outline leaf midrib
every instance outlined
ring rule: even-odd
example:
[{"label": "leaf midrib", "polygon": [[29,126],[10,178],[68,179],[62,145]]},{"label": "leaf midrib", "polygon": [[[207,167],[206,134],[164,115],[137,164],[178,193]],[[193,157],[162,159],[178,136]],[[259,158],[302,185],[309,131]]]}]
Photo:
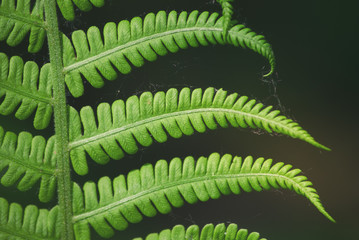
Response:
[{"label": "leaf midrib", "polygon": [[43,96],[41,96],[46,94],[39,92],[37,93],[39,94],[32,94],[32,89],[27,89],[27,91],[23,90],[21,85],[19,86],[13,87],[13,85],[9,84],[4,83],[6,82],[0,81],[0,87],[9,91],[13,92],[17,95],[21,95],[28,98],[41,102],[48,104],[52,104],[52,98]]},{"label": "leaf midrib", "polygon": [[254,119],[255,118],[260,120],[266,122],[273,124],[285,129],[289,132],[296,134],[292,129],[278,122],[271,119],[267,119],[254,114],[249,113],[238,110],[233,109],[213,108],[202,108],[200,109],[191,109],[182,111],[163,114],[144,119],[130,124],[128,124],[122,127],[116,128],[94,136],[74,141],[70,142],[69,147],[71,149],[73,149],[89,143],[97,141],[103,138],[109,137],[109,136],[117,134],[123,131],[153,122],[168,118],[185,115],[202,113],[202,112],[206,113],[211,112],[220,112],[236,114],[247,116]]},{"label": "leaf midrib", "polygon": [[5,226],[5,227],[0,226],[0,232],[2,232],[6,234],[10,234],[8,235],[13,236],[19,237],[25,240],[30,238],[31,236],[31,240],[54,240],[57,238],[49,237],[41,237],[34,235],[36,234],[31,234],[28,232],[23,233],[22,231],[19,231],[19,229],[13,229],[10,227],[6,225]]},{"label": "leaf midrib", "polygon": [[[204,31],[222,32],[223,30],[222,28],[210,27],[201,27],[193,26],[195,27],[180,28],[178,29],[168,30],[164,32],[159,33],[143,37],[136,40],[131,41],[131,40],[127,43],[105,51],[101,53],[91,57],[84,59],[86,60],[79,61],[68,66],[64,67],[64,72],[65,74],[69,72],[73,71],[83,66],[91,63],[115,53],[134,46],[154,39],[163,37],[177,33],[186,32],[197,31],[201,31],[206,32]],[[243,38],[247,39],[250,41],[258,42],[258,41],[252,38],[246,36],[248,35],[244,33]],[[229,33],[234,34],[239,34],[239,32],[237,31],[229,31]]]},{"label": "leaf midrib", "polygon": [[[24,13],[23,12],[19,13],[18,12],[17,10],[11,11],[5,11],[5,10],[0,8],[0,17],[1,15],[4,17],[15,20],[16,21],[27,23],[27,24],[35,26],[42,28],[44,28],[44,22],[42,19],[38,18],[35,17],[29,14],[24,15]],[[28,17],[23,17],[25,16],[30,16]]]},{"label": "leaf midrib", "polygon": [[19,160],[11,154],[9,157],[9,154],[4,154],[2,150],[0,148],[0,159],[3,160],[15,163],[22,166],[26,168],[34,171],[41,175],[45,175],[54,176],[55,170],[48,168],[35,166],[31,164],[26,163],[31,161],[28,158],[24,161]]},{"label": "leaf midrib", "polygon": [[307,197],[314,205],[315,199],[311,198],[307,191],[305,187],[300,186],[300,184],[296,182],[292,179],[286,176],[277,174],[269,173],[247,173],[231,174],[229,173],[225,175],[207,175],[199,177],[196,177],[188,179],[182,179],[178,181],[169,181],[165,184],[158,185],[152,188],[122,199],[113,203],[109,204],[106,206],[100,207],[94,210],[83,213],[82,214],[74,215],[73,219],[74,225],[77,222],[84,220],[103,213],[108,212],[117,207],[121,205],[126,203],[153,193],[159,191],[182,185],[190,184],[196,182],[200,182],[208,180],[213,181],[216,179],[223,179],[238,178],[247,177],[245,178],[255,177],[257,178],[263,176],[268,178],[270,177],[281,178],[285,180],[290,182],[303,192],[303,195]]}]

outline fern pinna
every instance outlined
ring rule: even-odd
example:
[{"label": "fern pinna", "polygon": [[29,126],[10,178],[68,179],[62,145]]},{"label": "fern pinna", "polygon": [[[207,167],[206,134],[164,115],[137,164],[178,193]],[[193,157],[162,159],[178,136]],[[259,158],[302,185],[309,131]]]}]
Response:
[{"label": "fern pinna", "polygon": [[[91,227],[100,237],[107,238],[113,236],[115,230],[125,230],[129,224],[139,222],[145,217],[154,217],[157,213],[168,214],[173,207],[179,208],[186,202],[190,204],[217,198],[224,195],[278,188],[289,189],[306,198],[328,219],[334,221],[323,207],[315,190],[305,176],[299,175],[300,171],[282,163],[272,164],[272,160],[235,157],[228,154],[213,153],[208,157],[160,160],[154,165],[148,164],[112,179],[104,175],[97,183],[89,181],[82,185],[73,181],[70,175],[71,168],[78,175],[89,174],[88,160],[104,165],[111,160],[118,160],[138,151],[139,146],[145,147],[165,142],[170,138],[177,138],[220,128],[253,128],[269,133],[273,132],[301,140],[321,149],[330,150],[318,142],[295,122],[272,108],[247,97],[210,87],[206,89],[171,89],[154,93],[148,92],[123,100],[118,98],[111,103],[100,103],[95,110],[88,106],[82,107],[79,111],[66,103],[66,89],[74,98],[84,95],[84,80],[97,89],[101,87],[108,81],[118,80],[118,72],[128,75],[133,67],[140,67],[149,61],[155,61],[158,57],[191,47],[224,44],[250,49],[266,58],[271,68],[267,76],[274,72],[275,62],[273,51],[262,35],[258,35],[243,25],[234,25],[232,19],[233,9],[230,0],[219,1],[223,14],[194,11],[190,12],[162,11],[147,14],[144,18],[137,17],[117,23],[105,23],[103,30],[93,26],[85,32],[81,30],[73,32],[70,38],[59,31],[56,7],[66,20],[74,20],[75,10],[86,11],[105,5],[104,0],[2,0],[0,7],[0,40],[11,46],[16,46],[28,38],[28,52],[37,53],[47,38],[50,62],[39,67],[34,61],[24,61],[21,57],[0,53],[0,112],[3,116],[12,114],[21,121],[33,117],[33,126],[39,130],[47,128],[53,118],[55,134],[47,139],[42,136],[33,136],[27,131],[16,133],[5,130],[6,126],[0,126],[0,172],[1,184],[6,187],[15,185],[21,191],[26,191],[39,184],[38,197],[41,202],[48,202],[57,197],[57,205],[45,210],[33,205],[24,206],[10,202],[4,197],[0,197],[0,239],[91,239]],[[258,233],[250,233],[234,224],[209,224],[202,227],[193,225],[187,227],[179,225],[147,236],[145,240],[166,239],[197,239],[256,240],[260,238]]]}]

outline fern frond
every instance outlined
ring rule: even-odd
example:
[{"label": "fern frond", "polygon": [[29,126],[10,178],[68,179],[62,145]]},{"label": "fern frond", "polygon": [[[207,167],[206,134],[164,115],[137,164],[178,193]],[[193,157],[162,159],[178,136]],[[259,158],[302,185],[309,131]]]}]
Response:
[{"label": "fern frond", "polygon": [[202,94],[202,89],[196,89],[191,92],[189,88],[183,88],[180,93],[175,89],[171,89],[166,92],[158,92],[154,96],[149,92],[143,93],[140,97],[132,96],[127,101],[117,100],[111,105],[102,102],[97,108],[97,122],[92,108],[87,106],[81,109],[80,114],[70,107],[70,127],[69,131],[70,137],[70,154],[74,170],[81,175],[88,173],[85,151],[96,163],[105,164],[111,159],[121,159],[125,153],[132,154],[137,153],[138,145],[147,146],[153,144],[153,139],[161,143],[167,141],[167,133],[174,138],[179,138],[183,135],[192,135],[195,131],[204,132],[207,128],[215,129],[219,126],[225,128],[229,126],[244,128],[250,127],[263,130],[270,133],[274,132],[283,134],[294,138],[298,138],[320,148],[328,149],[322,145],[318,143],[304,130],[296,123],[282,115],[277,110],[273,111],[271,106],[263,108],[263,104],[250,100],[245,96],[238,97],[236,93],[227,96],[227,92],[223,90],[215,92],[214,88],[208,88]]},{"label": "fern frond", "polygon": [[227,38],[229,28],[230,29],[232,22],[233,8],[231,2],[233,2],[233,0],[217,0],[217,2],[221,5],[222,9],[222,14],[224,19],[223,24],[223,34],[225,41]]},{"label": "fern frond", "polygon": [[81,76],[82,74],[92,86],[96,88],[101,88],[104,84],[103,78],[109,80],[113,80],[117,78],[116,69],[123,74],[128,74],[131,70],[131,64],[137,67],[141,67],[146,61],[155,61],[158,57],[190,47],[206,46],[210,44],[229,44],[239,47],[248,48],[262,55],[267,58],[273,68],[275,63],[273,51],[262,35],[258,35],[242,25],[236,25],[228,31],[228,38],[225,42],[222,35],[223,27],[223,18],[219,18],[217,13],[210,14],[206,12],[201,13],[194,11],[189,14],[186,12],[182,12],[178,15],[174,10],[167,15],[164,11],[160,11],[156,15],[152,13],[148,14],[143,20],[138,17],[133,18],[130,22],[126,20],[120,22],[117,27],[115,23],[107,23],[104,28],[103,33],[103,41],[100,31],[97,27],[90,27],[86,34],[82,31],[75,31],[72,35],[72,43],[65,35],[63,39],[64,49],[63,56],[65,79],[68,88],[73,96],[78,97],[82,95],[84,90],[83,83]]},{"label": "fern frond", "polygon": [[33,8],[30,10],[31,0],[2,0],[0,7],[0,41],[6,41],[9,46],[15,46],[19,44],[30,31],[28,51],[34,53],[39,51],[42,47],[46,34],[44,25],[43,4],[43,0],[36,0]]},{"label": "fern frond", "polygon": [[251,156],[244,159],[227,154],[221,157],[218,153],[213,153],[208,158],[200,157],[196,163],[193,157],[186,157],[183,162],[178,158],[174,158],[169,164],[164,160],[158,161],[154,167],[150,164],[146,164],[139,170],[134,170],[129,173],[127,178],[123,175],[118,176],[112,181],[107,177],[101,178],[98,183],[88,182],[84,185],[83,190],[76,184],[74,184],[73,191],[74,230],[78,239],[89,239],[90,229],[90,224],[101,237],[110,237],[113,233],[113,228],[120,230],[127,228],[128,224],[140,222],[144,216],[153,217],[159,212],[163,214],[169,213],[173,207],[180,207],[186,202],[193,204],[199,201],[206,201],[210,199],[218,199],[221,195],[238,194],[242,191],[246,192],[267,190],[273,188],[280,188],[292,190],[305,197],[325,216],[332,221],[335,221],[325,210],[320,201],[315,189],[311,187],[312,183],[305,177],[299,175],[300,169],[291,170],[292,166],[279,163],[272,165],[272,160],[261,158],[254,161]]},{"label": "fern frond", "polygon": [[11,57],[10,62],[5,53],[0,53],[0,100],[3,96],[3,99],[0,103],[0,114],[5,115],[9,115],[17,109],[15,116],[21,120],[27,119],[36,109],[36,111],[33,123],[36,129],[43,129],[47,127],[51,119],[52,113],[52,81],[50,68],[49,64],[44,65],[39,73],[39,68],[35,62],[29,61],[24,64],[23,60],[20,57],[16,56]]},{"label": "fern frond", "polygon": [[53,137],[48,140],[47,145],[44,138],[40,136],[32,137],[30,133],[26,132],[21,132],[18,137],[17,135],[11,132],[5,132],[0,126],[0,172],[6,169],[1,179],[1,184],[5,186],[10,186],[18,182],[17,188],[22,191],[28,190],[40,180],[39,199],[43,202],[47,202],[51,200],[55,192],[56,186],[56,179],[55,175],[56,163],[55,138]]},{"label": "fern frond", "polygon": [[[153,233],[148,235],[144,240],[187,240],[191,239],[212,240],[267,240],[260,237],[259,233],[255,232],[249,233],[247,229],[239,229],[236,224],[229,224],[226,228],[225,224],[218,224],[214,226],[213,224],[207,224],[201,229],[196,225],[192,225],[185,229],[185,227],[181,225],[177,225],[171,229],[164,230],[159,233]],[[143,240],[143,238],[136,238],[132,240]]]},{"label": "fern frond", "polygon": [[82,11],[90,11],[92,8],[92,6],[98,7],[102,7],[104,4],[104,0],[57,0],[57,3],[60,10],[65,19],[70,21],[74,20],[75,16],[74,5]]},{"label": "fern frond", "polygon": [[0,198],[0,239],[23,240],[52,240],[59,239],[58,226],[57,216],[58,214],[58,208],[56,207],[51,210],[43,209],[39,209],[33,205],[28,205],[24,210],[18,203],[13,203],[9,204],[4,198]]}]

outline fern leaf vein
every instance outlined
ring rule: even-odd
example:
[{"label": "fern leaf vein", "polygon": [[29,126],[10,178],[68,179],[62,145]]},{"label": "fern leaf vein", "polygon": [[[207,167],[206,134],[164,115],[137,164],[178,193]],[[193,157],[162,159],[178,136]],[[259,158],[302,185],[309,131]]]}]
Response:
[{"label": "fern leaf vein", "polygon": [[37,129],[43,129],[47,127],[51,119],[52,113],[53,98],[52,97],[52,77],[49,70],[51,66],[48,64],[44,65],[40,70],[35,62],[29,61],[24,64],[23,60],[17,56],[13,56],[9,60],[5,53],[0,53],[0,62],[1,66],[0,75],[0,97],[5,96],[3,100],[0,103],[0,114],[7,115],[17,110],[14,116],[22,120],[28,118],[35,110],[34,127]]},{"label": "fern leaf vein", "polygon": [[170,36],[177,33],[181,33],[197,31],[220,32],[223,30],[219,28],[212,28],[194,27],[190,27],[192,28],[187,28],[175,29],[173,30],[155,34],[138,39],[105,51],[97,54],[97,55],[89,57],[83,60],[81,60],[71,64],[64,67],[64,72],[65,74],[78,69],[86,65],[96,62],[100,59],[105,58],[117,52],[123,51],[132,47],[138,45],[142,43],[149,42],[152,40],[165,37]]},{"label": "fern leaf vein", "polygon": [[47,95],[43,93],[41,93],[30,91],[27,89],[22,89],[17,86],[18,87],[14,87],[14,85],[5,83],[0,81],[0,88],[7,90],[7,91],[15,93],[15,95],[19,95],[23,96],[27,98],[31,98],[31,99],[36,101],[37,102],[41,102],[47,104],[51,104],[52,106],[53,99],[51,98]]},{"label": "fern leaf vein", "polygon": [[0,7],[0,27],[2,30],[0,33],[0,40],[6,40],[9,46],[15,46],[19,44],[29,32],[30,33],[28,51],[32,53],[38,52],[42,47],[44,40],[46,36],[46,25],[44,21],[43,14],[43,0],[36,0],[34,5],[32,9],[30,9],[30,0],[2,0]]},{"label": "fern leaf vein", "polygon": [[227,154],[221,157],[218,153],[213,153],[208,158],[200,157],[195,164],[193,157],[186,157],[183,162],[177,158],[173,159],[169,164],[163,160],[158,161],[154,167],[148,163],[139,170],[133,170],[127,176],[127,182],[123,174],[113,180],[113,185],[107,176],[100,179],[97,186],[91,182],[85,184],[82,192],[76,183],[74,187],[74,202],[76,198],[73,221],[75,225],[89,224],[94,225],[93,219],[101,220],[103,227],[96,226],[102,230],[105,225],[109,226],[105,219],[109,220],[107,215],[122,217],[124,222],[121,226],[116,226],[119,230],[127,227],[127,222],[134,223],[142,220],[142,215],[149,217],[154,216],[156,211],[165,214],[171,211],[172,206],[179,207],[183,205],[185,201],[192,204],[198,201],[206,201],[211,198],[215,199],[224,194],[239,194],[242,190],[245,192],[260,191],[272,188],[279,188],[293,190],[298,194],[305,197],[325,216],[332,221],[334,221],[323,207],[315,190],[311,186],[311,182],[307,181],[305,177],[298,176],[299,170],[291,170],[292,166],[279,163],[272,166],[270,160],[259,159],[255,160],[251,157],[243,159],[239,157],[233,157]]},{"label": "fern leaf vein", "polygon": [[[230,179],[241,181],[240,179],[243,178],[250,181],[252,177],[258,179],[262,177],[266,179],[273,178],[278,182],[283,182],[282,188],[290,188],[287,186],[293,186],[291,187],[307,198],[315,205],[316,199],[312,197],[311,189],[306,188],[291,178],[279,174],[261,173],[240,173],[238,174],[209,176],[195,177],[191,179],[180,180],[166,183],[138,193],[102,207],[96,208],[97,209],[81,214],[73,216],[74,223],[90,218],[94,216],[103,214],[116,208],[122,205],[136,200],[150,195],[158,193],[162,191],[166,191],[170,192],[172,188],[177,188],[180,186],[189,185],[193,185],[197,183],[203,183],[207,181],[225,180],[230,181]],[[279,188],[279,185],[273,184],[275,188]],[[261,191],[261,187],[256,190],[257,191]],[[249,186],[250,190],[253,186]],[[242,184],[245,185],[244,181]]]},{"label": "fern leaf vein", "polygon": [[[143,43],[150,42],[155,39],[162,38],[167,36],[171,36],[177,33],[196,32],[209,32],[207,33],[222,32],[222,28],[214,28],[206,27],[208,28],[200,27],[192,27],[188,28],[177,29],[169,31],[162,33],[154,34],[150,36],[144,37],[140,39],[132,41],[123,45],[115,47],[115,48],[107,50],[94,56],[76,62],[71,64],[64,67],[64,74],[69,73],[87,65],[98,61],[101,59],[111,56],[115,53],[120,52]],[[254,46],[259,45],[260,42],[244,34],[240,36],[248,43]],[[237,31],[232,31],[228,30],[229,34],[235,35],[239,35]]]},{"label": "fern leaf vein", "polygon": [[[192,114],[208,113],[211,114],[219,113],[240,115],[249,119],[255,119],[261,121],[266,122],[272,126],[273,128],[282,129],[290,135],[295,136],[299,133],[297,129],[293,129],[282,123],[253,114],[246,112],[241,111],[232,109],[206,108],[201,109],[196,109],[186,110],[179,112],[167,113],[159,116],[155,116],[147,119],[140,120],[134,123],[121,127],[106,131],[106,132],[98,134],[94,136],[83,139],[70,142],[69,148],[72,149],[83,146],[84,144],[88,144],[110,136],[115,135],[133,128],[136,128],[149,123],[165,119],[183,116],[188,116]],[[253,125],[254,128],[258,127]]]},{"label": "fern leaf vein", "polygon": [[[147,236],[144,240],[160,240],[164,239],[169,240],[186,240],[190,239],[213,240],[267,240],[260,237],[259,233],[255,232],[249,233],[247,229],[239,229],[236,224],[229,224],[227,227],[223,224],[219,224],[215,225],[211,224],[207,224],[201,229],[196,225],[192,225],[185,229],[185,227],[181,225],[176,225],[171,229],[167,229],[163,230],[159,233],[152,233]],[[143,238],[136,238],[132,240],[143,240]]]},{"label": "fern leaf vein", "polygon": [[273,71],[274,65],[274,55],[270,46],[264,39],[242,25],[238,25],[228,30],[228,41],[224,41],[222,36],[223,26],[223,18],[217,19],[218,15],[217,13],[211,15],[207,12],[199,14],[197,10],[189,14],[182,12],[177,17],[177,13],[173,11],[167,15],[162,11],[155,15],[152,13],[148,14],[143,20],[137,17],[130,22],[126,20],[119,23],[117,28],[115,23],[107,23],[104,28],[104,40],[102,40],[100,32],[98,28],[94,27],[89,28],[87,35],[82,31],[77,31],[72,34],[72,43],[65,35],[63,39],[65,51],[63,55],[64,67],[64,71],[66,74],[66,83],[72,95],[79,98],[83,93],[83,84],[80,75],[82,74],[92,86],[97,88],[102,87],[104,83],[103,78],[110,80],[114,80],[117,76],[116,69],[123,74],[128,74],[131,70],[130,62],[137,67],[141,67],[146,61],[155,61],[158,56],[164,56],[169,52],[173,52],[190,47],[206,46],[210,44],[223,44],[227,43],[238,47],[249,48],[267,58],[270,63]]},{"label": "fern leaf vein", "polygon": [[[39,27],[44,28],[44,21],[36,17],[32,17],[32,18],[25,17],[23,13],[14,12],[10,12],[1,8],[0,9],[0,18],[2,17],[10,19],[7,21],[9,21],[12,19],[17,21],[26,23],[30,25],[38,26]],[[22,27],[24,27],[23,25]]]},{"label": "fern leaf vein", "polygon": [[[9,165],[10,163],[14,163],[20,166],[16,167],[16,168],[21,169],[26,169],[31,170],[35,172],[41,172],[42,175],[54,176],[55,170],[50,168],[48,168],[41,166],[35,166],[17,158],[13,156],[9,156],[8,154],[4,154],[4,152],[0,151],[0,159],[7,162],[6,165]],[[1,166],[3,164],[2,162]]]},{"label": "fern leaf vein", "polygon": [[143,93],[140,97],[132,96],[125,102],[121,100],[116,101],[111,105],[102,102],[98,107],[97,112],[98,125],[93,110],[89,107],[84,107],[79,113],[70,107],[70,154],[74,169],[79,175],[87,174],[86,151],[96,163],[104,164],[108,162],[110,158],[117,160],[123,158],[125,153],[132,154],[137,153],[138,145],[149,146],[155,141],[164,143],[169,137],[178,138],[184,135],[191,135],[195,132],[204,132],[207,128],[212,130],[220,127],[225,128],[230,126],[235,127],[261,129],[270,133],[275,132],[305,141],[319,148],[328,149],[319,143],[296,123],[286,117],[279,115],[279,111],[271,111],[271,107],[263,108],[263,104],[250,100],[245,96],[240,97],[236,94],[227,96],[227,92],[222,90],[216,91],[212,88],[206,89],[202,95],[202,89],[196,89],[191,92],[187,87],[179,92],[175,89],[170,89],[166,93],[161,92],[154,94],[147,92]]},{"label": "fern leaf vein", "polygon": [[0,239],[8,239],[25,240],[29,239],[40,240],[55,240],[60,238],[58,232],[54,226],[58,225],[57,218],[57,207],[50,210],[44,209],[39,209],[33,205],[28,205],[23,209],[19,204],[15,203],[9,204],[4,198],[0,198]]},{"label": "fern leaf vein", "polygon": [[19,181],[17,188],[22,191],[29,190],[36,182],[40,181],[39,197],[40,201],[47,202],[52,199],[56,188],[56,158],[54,138],[50,138],[46,145],[44,137],[38,136],[32,137],[30,133],[25,132],[21,132],[18,137],[13,132],[4,132],[0,126],[0,171],[1,171],[8,167],[1,179],[1,183],[5,186],[10,186]]}]

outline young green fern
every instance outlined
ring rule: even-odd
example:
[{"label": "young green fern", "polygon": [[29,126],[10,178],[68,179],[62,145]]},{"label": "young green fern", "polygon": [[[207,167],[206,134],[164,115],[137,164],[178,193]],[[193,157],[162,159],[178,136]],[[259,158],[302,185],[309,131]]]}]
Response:
[{"label": "young green fern", "polygon": [[225,40],[227,39],[228,31],[228,30],[231,26],[232,22],[233,8],[231,4],[234,0],[217,0],[217,2],[221,5],[222,9],[222,13],[224,18],[223,29],[223,36]]},{"label": "young green fern", "polygon": [[254,129],[258,128],[270,133],[274,132],[300,139],[320,148],[327,150],[329,149],[318,143],[304,130],[296,123],[284,116],[280,115],[278,110],[272,111],[270,106],[264,108],[262,104],[252,100],[248,101],[248,97],[244,96],[239,97],[236,93],[227,96],[227,92],[222,90],[215,92],[214,88],[207,88],[203,93],[201,89],[196,89],[191,92],[189,88],[184,88],[179,92],[175,89],[169,89],[166,93],[158,92],[154,95],[149,92],[143,93],[140,97],[132,96],[127,101],[117,100],[111,106],[107,103],[100,103],[97,109],[97,122],[93,111],[89,106],[81,109],[80,114],[72,107],[69,111],[69,144],[71,160],[75,171],[81,175],[87,174],[86,153],[97,163],[104,164],[111,159],[117,160],[123,158],[125,153],[132,154],[136,153],[139,145],[147,147],[151,145],[154,140],[161,143],[167,141],[168,137],[179,138],[185,135],[191,135],[195,132],[203,132],[207,129],[213,130],[219,127],[225,128],[230,126],[238,128],[245,128],[250,127]]},{"label": "young green fern", "polygon": [[214,153],[207,158],[202,157],[195,161],[193,157],[187,157],[182,161],[178,158],[173,159],[169,164],[164,160],[158,161],[155,166],[148,164],[144,165],[140,170],[132,170],[127,177],[121,175],[112,180],[107,177],[101,178],[98,183],[88,182],[84,185],[83,190],[75,183],[73,196],[74,200],[74,226],[77,239],[90,239],[90,229],[88,225],[92,226],[99,235],[106,238],[112,236],[111,226],[118,230],[124,230],[131,223],[139,223],[144,217],[153,217],[159,212],[163,214],[169,213],[173,206],[179,208],[186,202],[193,204],[199,201],[205,202],[211,199],[217,199],[222,195],[239,194],[243,191],[246,192],[267,190],[271,188],[277,188],[290,189],[305,197],[325,216],[333,222],[332,218],[324,209],[314,188],[310,187],[311,183],[303,176],[298,176],[300,169],[291,170],[292,166],[279,163],[272,166],[272,159],[266,160],[262,158],[255,160],[251,157],[244,158],[234,157],[228,154],[221,157],[218,153]]},{"label": "young green fern", "polygon": [[18,136],[11,132],[5,132],[0,126],[0,157],[1,155],[0,170],[4,173],[1,179],[1,184],[5,186],[10,186],[17,183],[17,187],[20,191],[24,191],[28,190],[40,180],[39,196],[39,200],[43,202],[48,202],[53,198],[56,188],[56,178],[55,174],[56,170],[56,155],[52,153],[56,152],[55,145],[55,138],[51,137],[47,142],[42,136],[38,136],[32,137],[30,133],[26,132],[21,132]]},{"label": "young green fern", "polygon": [[33,53],[39,51],[42,47],[46,34],[43,10],[44,6],[43,4],[43,0],[37,0],[34,5],[32,9],[30,9],[31,1],[29,0],[23,0],[19,1],[13,0],[2,0],[0,8],[0,41],[6,40],[7,44],[11,46],[15,46],[19,44],[30,31],[28,51]]},{"label": "young green fern", "polygon": [[76,31],[72,34],[72,42],[64,35],[63,40],[64,48],[63,57],[65,80],[69,90],[73,96],[78,97],[83,95],[83,84],[81,76],[82,74],[92,86],[97,88],[102,87],[104,83],[103,78],[109,80],[113,80],[117,78],[116,69],[123,74],[128,74],[131,70],[131,64],[137,67],[141,67],[146,61],[155,61],[158,56],[163,56],[169,53],[175,53],[182,49],[193,47],[206,46],[210,44],[228,44],[237,47],[248,48],[262,55],[267,58],[272,68],[270,73],[273,71],[275,63],[273,51],[262,35],[258,35],[242,25],[237,25],[228,30],[228,39],[224,42],[222,34],[224,21],[223,17],[219,18],[217,13],[210,14],[207,12],[199,13],[197,10],[190,13],[172,11],[167,15],[163,10],[156,14],[152,13],[146,15],[144,19],[135,16],[131,21],[123,20],[117,25],[114,23],[108,23],[104,26],[103,35],[103,41],[100,31],[97,27],[90,27],[86,35],[82,30]]},{"label": "young green fern", "polygon": [[4,99],[0,105],[0,113],[3,115],[8,115],[16,110],[15,117],[21,120],[29,118],[34,111],[35,113],[33,124],[36,129],[45,129],[48,125],[51,119],[53,110],[52,105],[52,89],[50,64],[45,64],[39,72],[38,66],[35,62],[29,61],[24,64],[23,60],[17,56],[13,56],[9,60],[5,53],[0,53],[0,63],[1,67],[0,74],[0,97],[4,97]]},{"label": "young green fern", "polygon": [[90,11],[93,7],[93,6],[97,7],[101,7],[104,6],[105,2],[104,0],[57,0],[57,3],[60,10],[66,20],[74,20],[75,16],[75,7],[76,7],[82,11]]},{"label": "young green fern", "polygon": [[[212,224],[207,224],[200,230],[198,226],[194,225],[189,226],[187,229],[180,225],[175,226],[173,229],[167,229],[160,232],[159,234],[155,233],[149,234],[144,240],[157,240],[163,239],[174,240],[201,239],[209,239],[218,240],[222,239],[229,240],[267,240],[263,238],[260,238],[259,234],[254,232],[250,233],[249,234],[247,230],[243,229],[238,230],[238,226],[235,224],[231,224],[226,227],[224,224],[219,224],[215,226]],[[143,240],[142,238],[136,238],[135,240]]]},{"label": "young green fern", "polygon": [[[84,95],[84,79],[96,88],[102,87],[106,80],[118,80],[118,73],[129,74],[133,66],[140,67],[149,61],[155,61],[158,57],[190,47],[224,44],[250,49],[266,58],[271,66],[270,74],[274,72],[275,61],[272,49],[262,35],[258,35],[242,25],[231,26],[232,8],[229,1],[218,1],[223,9],[223,18],[215,13],[193,11],[189,13],[172,11],[147,14],[143,19],[136,17],[131,20],[105,24],[102,32],[95,26],[90,27],[86,33],[81,30],[73,32],[70,39],[59,30],[56,11],[56,5],[66,20],[75,19],[75,8],[85,12],[105,4],[104,0],[2,0],[0,7],[0,40],[11,46],[19,45],[29,34],[28,51],[34,53],[40,51],[47,36],[50,62],[40,67],[33,61],[25,61],[20,57],[0,53],[0,115],[14,114],[17,119],[24,120],[34,116],[33,124],[36,129],[45,129],[54,118],[55,135],[47,139],[41,136],[33,136],[28,132],[13,133],[0,126],[0,170],[1,184],[6,187],[14,185],[21,191],[26,191],[39,184],[38,197],[41,202],[49,202],[56,197],[58,203],[50,209],[41,209],[34,205],[22,206],[17,203],[10,203],[4,197],[0,197],[0,239],[57,239],[62,240],[91,239],[91,227],[104,239],[113,236],[114,230],[125,230],[129,224],[139,222],[145,217],[154,217],[158,212],[164,214],[169,213],[173,207],[181,207],[186,202],[190,204],[211,199],[216,199],[223,195],[266,190],[273,188],[289,189],[306,198],[329,220],[334,221],[323,207],[315,190],[304,176],[298,175],[300,171],[282,163],[272,164],[272,160],[234,157],[228,154],[221,156],[217,153],[197,159],[189,156],[183,160],[175,158],[169,162],[160,159],[155,165],[146,164],[139,169],[112,179],[104,175],[97,183],[89,181],[82,186],[73,181],[70,175],[71,165],[76,174],[85,176],[89,171],[87,163],[90,158],[98,164],[105,164],[111,160],[118,160],[138,151],[139,146],[148,147],[155,143],[164,143],[169,139],[226,127],[259,129],[268,133],[277,133],[301,140],[321,149],[328,150],[292,120],[282,115],[278,111],[236,93],[230,94],[221,89],[170,89],[165,92],[144,92],[139,97],[133,96],[125,100],[115,100],[112,104],[100,102],[95,113],[91,107],[85,106],[79,112],[66,103],[65,87],[75,98]],[[167,229],[158,234],[150,234],[145,239],[196,239],[259,240],[259,234],[241,230],[233,223],[228,226],[207,224],[200,231],[198,226],[176,226],[171,230]]]}]

